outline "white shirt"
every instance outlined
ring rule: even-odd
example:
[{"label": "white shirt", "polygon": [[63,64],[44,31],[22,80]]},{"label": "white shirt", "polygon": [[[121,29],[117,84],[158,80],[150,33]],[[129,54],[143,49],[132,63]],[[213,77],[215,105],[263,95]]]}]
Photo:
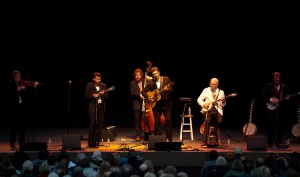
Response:
[{"label": "white shirt", "polygon": [[217,104],[215,104],[215,107],[222,116],[223,114],[223,110],[222,108],[226,105],[226,101],[222,102],[220,99],[224,97],[225,99],[225,95],[224,91],[218,88],[217,87],[215,94],[216,97],[214,100],[212,93],[213,94],[210,88],[211,87],[206,87],[208,88],[204,88],[202,92],[199,96],[197,100],[197,102],[202,108],[204,104],[204,103],[208,101],[212,102],[216,102],[215,101],[216,98],[217,102]]}]

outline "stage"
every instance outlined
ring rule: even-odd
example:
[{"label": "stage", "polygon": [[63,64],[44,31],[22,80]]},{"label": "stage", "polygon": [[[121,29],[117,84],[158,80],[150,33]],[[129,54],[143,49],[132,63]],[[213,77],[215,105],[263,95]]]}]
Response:
[{"label": "stage", "polygon": [[[202,135],[197,127],[194,130],[194,140],[190,140],[190,133],[183,133],[183,141],[179,140],[180,128],[174,128],[173,142],[167,144],[176,144],[176,142],[180,142],[182,146],[181,151],[173,150],[163,150],[157,151],[148,149],[148,142],[144,141],[140,141],[138,142],[134,140],[134,128],[125,128],[115,127],[107,132],[112,133],[113,137],[108,143],[105,139],[98,148],[87,148],[87,138],[88,128],[37,128],[29,130],[26,137],[27,143],[33,144],[32,150],[30,146],[25,150],[30,156],[33,159],[37,158],[37,152],[34,146],[39,143],[47,144],[48,149],[51,153],[56,154],[63,148],[63,141],[78,141],[72,138],[79,137],[80,148],[78,149],[67,148],[71,159],[73,162],[79,152],[84,152],[90,157],[95,150],[100,150],[104,159],[109,153],[116,152],[120,152],[125,155],[129,149],[133,149],[145,160],[150,159],[156,167],[162,167],[171,164],[181,169],[188,169],[197,173],[205,161],[208,161],[208,153],[215,148],[222,156],[229,152],[234,152],[235,148],[241,148],[244,154],[255,158],[260,157],[264,158],[268,153],[279,153],[286,156],[293,152],[300,152],[300,143],[299,139],[292,136],[287,132],[283,140],[291,142],[288,148],[276,148],[264,146],[267,148],[265,149],[261,149],[264,142],[256,144],[248,144],[251,138],[255,141],[265,141],[259,138],[266,138],[266,132],[262,132],[249,137],[244,137],[241,129],[235,129],[229,130],[225,129],[221,130],[221,145],[216,147],[201,147]],[[1,128],[0,154],[8,154],[16,152],[10,149],[9,144],[8,128]],[[228,145],[228,135],[230,138],[230,145]],[[249,147],[253,148],[254,145],[254,150],[249,150]],[[51,139],[51,143],[49,144],[49,139]],[[17,143],[17,148],[20,148]]]}]

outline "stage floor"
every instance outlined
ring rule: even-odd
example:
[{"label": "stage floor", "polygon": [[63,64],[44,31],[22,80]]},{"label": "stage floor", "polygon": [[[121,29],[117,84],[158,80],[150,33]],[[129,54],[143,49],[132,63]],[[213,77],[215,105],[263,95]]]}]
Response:
[{"label": "stage floor", "polygon": [[[34,129],[28,129],[26,137],[26,141],[35,142],[48,142],[51,138],[51,147],[49,147],[49,151],[54,151],[61,150],[62,142],[62,137],[65,135],[77,135],[81,136],[81,151],[94,151],[94,148],[87,148],[87,144],[88,128],[36,128]],[[116,127],[112,129],[115,135],[113,141],[112,139],[108,145],[107,141],[102,142],[98,149],[102,151],[114,151],[118,150],[118,146],[126,144],[130,147],[139,151],[149,151],[147,147],[147,142],[134,140],[134,128],[122,128]],[[221,146],[215,147],[221,152],[226,152],[234,150],[236,147],[240,147],[245,152],[247,152],[247,137],[243,136],[242,130],[234,129],[229,130],[224,128],[221,132]],[[190,133],[185,132],[182,134],[183,140],[179,139],[180,132],[180,128],[173,128],[173,142],[182,142],[184,146],[183,151],[210,151],[212,147],[205,148],[201,147],[202,139],[202,135],[199,130],[194,128],[193,132],[194,140],[191,140]],[[283,141],[290,141],[290,145],[289,148],[269,148],[268,146],[266,151],[272,151],[276,150],[281,152],[294,151],[300,152],[300,144],[299,139],[290,135],[284,135]],[[9,144],[9,132],[7,128],[1,128],[0,143],[0,152],[10,151]],[[256,134],[252,136],[266,136],[266,132],[261,132],[260,134]],[[228,138],[226,137],[230,137],[230,146],[228,146]],[[18,147],[18,144],[15,145]]]},{"label": "stage floor", "polygon": [[[233,129],[229,131],[226,129],[221,130],[221,146],[215,147],[201,147],[202,136],[198,129],[194,128],[194,140],[190,140],[190,133],[183,133],[183,141],[179,141],[180,129],[178,128],[174,128],[173,138],[173,142],[182,142],[184,146],[181,151],[171,151],[165,152],[152,150],[148,150],[147,142],[141,141],[138,142],[134,140],[134,128],[124,128],[116,127],[114,130],[116,134],[115,139],[109,143],[105,141],[97,148],[87,148],[87,140],[88,128],[37,128],[28,130],[26,138],[27,142],[48,142],[49,138],[51,138],[51,145],[48,146],[48,150],[53,153],[58,153],[62,148],[62,137],[65,135],[77,135],[81,137],[81,149],[67,149],[70,153],[72,158],[75,158],[79,152],[84,152],[90,155],[97,149],[101,151],[104,156],[112,152],[119,152],[126,151],[126,148],[134,149],[139,153],[141,153],[144,158],[152,160],[154,164],[161,165],[172,164],[182,166],[201,166],[204,162],[208,160],[208,152],[215,149],[221,154],[225,154],[229,152],[233,152],[237,147],[241,148],[244,154],[253,156],[254,157],[263,157],[269,153],[279,153],[287,155],[293,152],[300,152],[300,140],[290,135],[283,136],[286,142],[289,138],[290,144],[288,148],[276,148],[268,147],[264,150],[248,150],[247,147],[248,146],[247,137],[245,139],[243,136],[242,130],[237,129]],[[9,136],[7,128],[1,128],[0,145],[0,154],[12,153],[15,152],[9,148]],[[35,159],[37,152],[35,151],[31,151],[29,152]],[[261,132],[260,134],[252,135],[255,136],[266,136],[266,132]],[[230,137],[230,146],[228,146],[227,141],[228,134]],[[16,146],[19,147],[18,143]]]}]

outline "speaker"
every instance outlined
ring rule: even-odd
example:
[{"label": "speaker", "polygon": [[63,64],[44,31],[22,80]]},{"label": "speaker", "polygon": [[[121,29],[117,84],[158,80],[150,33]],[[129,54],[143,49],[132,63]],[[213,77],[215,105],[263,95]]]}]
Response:
[{"label": "speaker", "polygon": [[117,135],[116,131],[115,126],[108,126],[110,127],[106,127],[102,129],[101,138],[101,142],[102,140],[106,142],[109,137],[110,141],[110,142],[114,141]]},{"label": "speaker", "polygon": [[181,147],[182,143],[180,142],[155,142],[155,151],[181,151],[182,149]]},{"label": "speaker", "polygon": [[21,142],[19,149],[21,151],[38,151],[44,148],[45,149],[47,149],[48,148],[47,143],[48,142]]},{"label": "speaker", "polygon": [[247,139],[247,150],[266,150],[267,143],[266,142],[266,137],[262,135],[254,135],[252,136],[248,136]]},{"label": "speaker", "polygon": [[164,135],[148,135],[148,150],[154,150],[155,148],[155,142],[162,142],[164,141],[165,143],[166,139]]},{"label": "speaker", "polygon": [[62,149],[81,149],[81,136],[79,135],[63,135],[62,138]]}]

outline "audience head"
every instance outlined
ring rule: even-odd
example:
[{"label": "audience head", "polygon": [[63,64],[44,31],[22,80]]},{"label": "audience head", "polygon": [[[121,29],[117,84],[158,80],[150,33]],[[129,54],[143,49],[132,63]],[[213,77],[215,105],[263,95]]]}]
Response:
[{"label": "audience head", "polygon": [[223,156],[219,156],[216,161],[216,166],[227,166],[227,162],[225,158]]},{"label": "audience head", "polygon": [[219,155],[217,151],[215,150],[211,150],[209,153],[209,160],[211,161],[212,160],[216,160],[217,159]]}]

